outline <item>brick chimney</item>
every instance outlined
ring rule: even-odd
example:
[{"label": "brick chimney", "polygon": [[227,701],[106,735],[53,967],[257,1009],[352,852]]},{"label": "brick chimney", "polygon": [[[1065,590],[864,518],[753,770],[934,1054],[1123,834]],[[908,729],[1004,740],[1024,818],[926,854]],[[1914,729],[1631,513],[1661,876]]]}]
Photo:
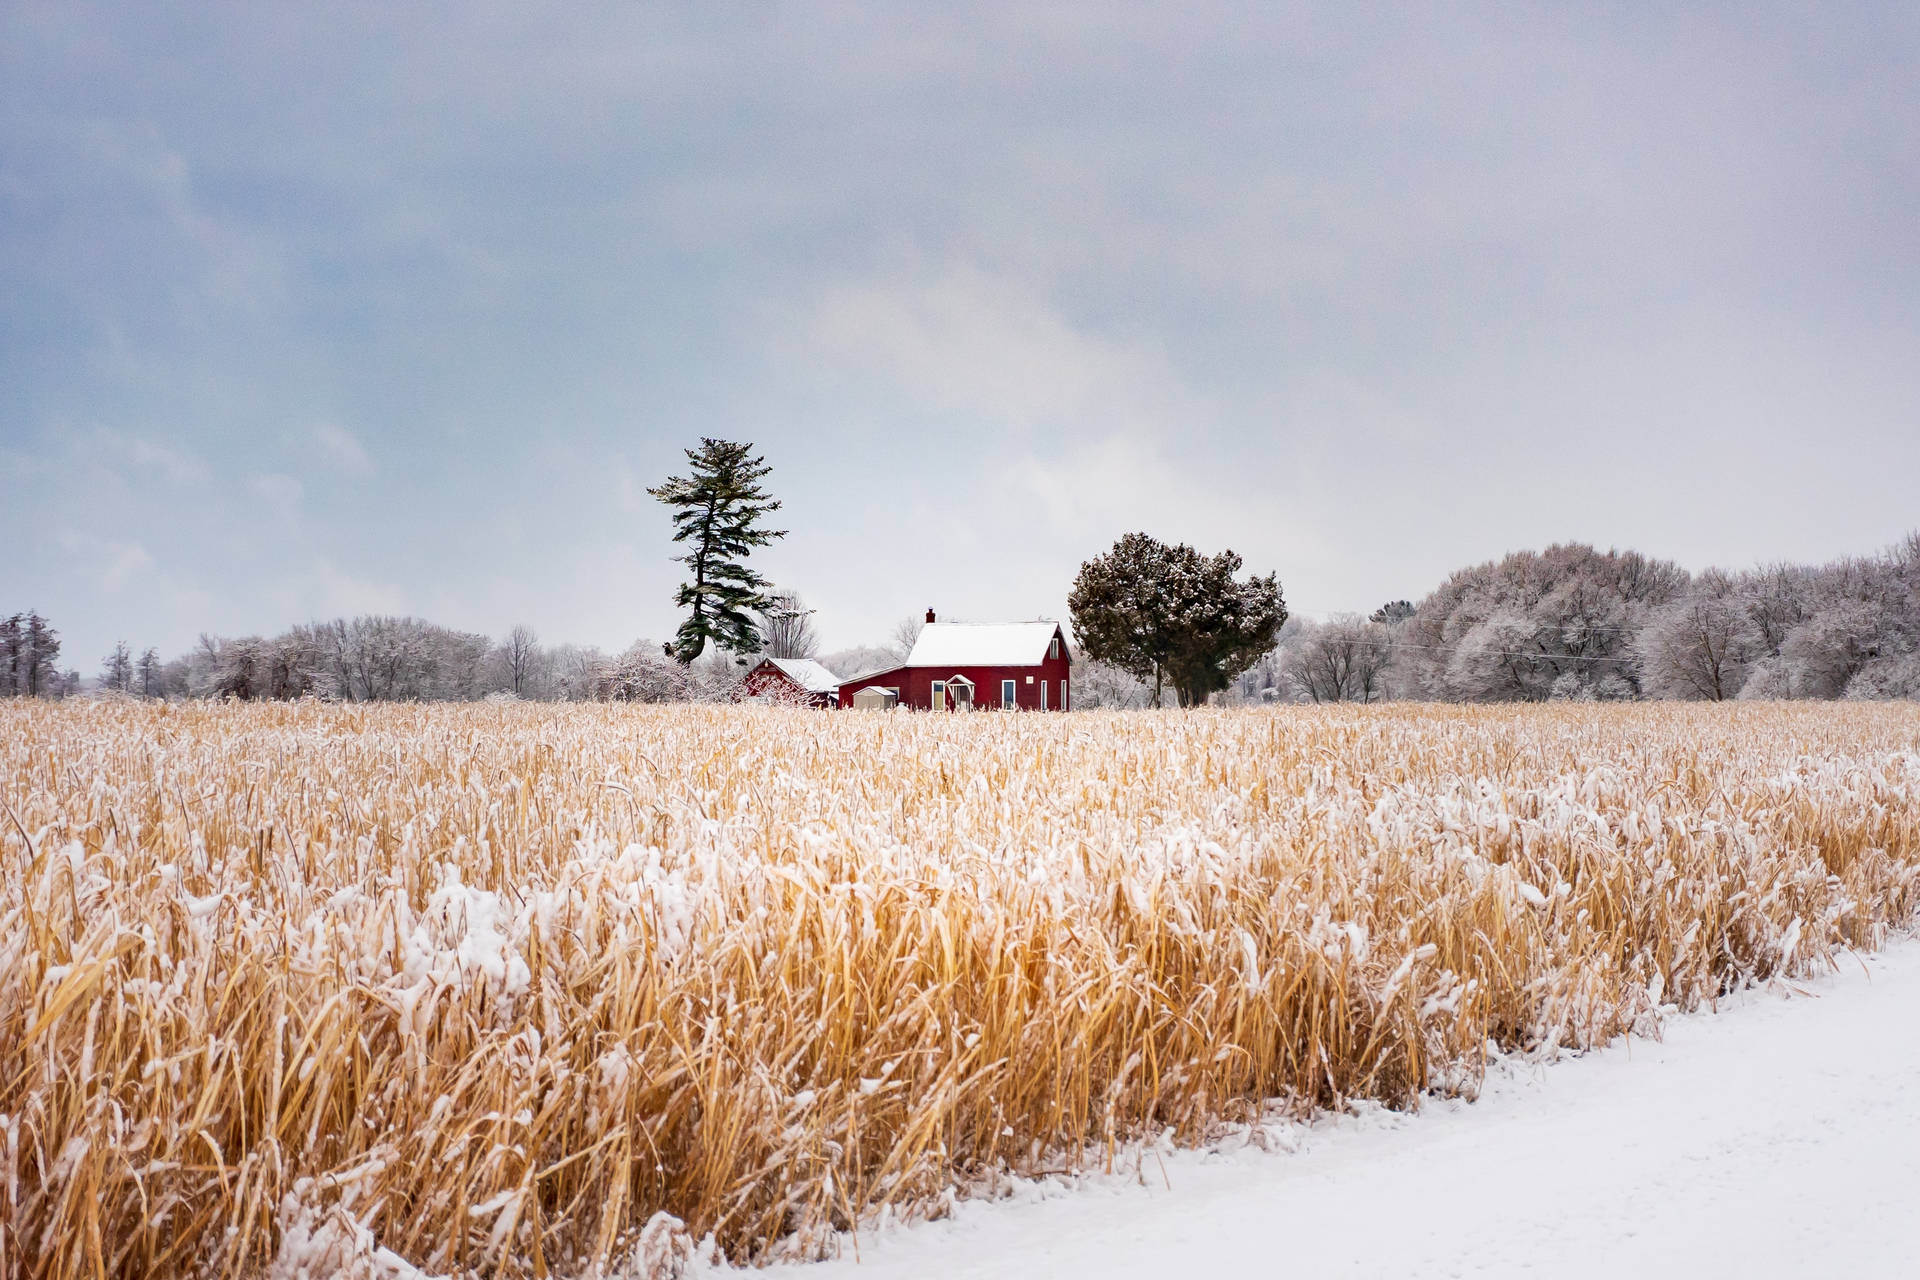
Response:
[{"label": "brick chimney", "polygon": [[925,618],[925,624],[932,624],[936,622],[936,615],[934,609],[930,608],[926,609]]}]

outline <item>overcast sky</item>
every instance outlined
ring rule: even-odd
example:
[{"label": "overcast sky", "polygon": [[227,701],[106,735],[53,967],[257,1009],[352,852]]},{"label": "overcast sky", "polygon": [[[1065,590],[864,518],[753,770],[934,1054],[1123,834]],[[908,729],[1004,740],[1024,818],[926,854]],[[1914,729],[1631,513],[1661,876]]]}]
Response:
[{"label": "overcast sky", "polygon": [[1060,615],[1077,564],[1135,527],[1278,572],[1293,610],[1315,616],[1423,594],[1461,565],[1563,539],[1633,547],[1697,568],[1876,551],[1920,521],[1920,5],[1877,5],[937,5],[29,4],[0,5],[0,607],[48,613],[86,674],[117,638],[181,653],[201,630],[240,635],[348,612],[410,613],[489,634],[528,621],[547,639],[617,647],[674,630],[668,517],[646,494],[703,434],[756,442],[791,535],[758,560],[815,605],[828,648],[874,640],[927,605],[980,621]]}]

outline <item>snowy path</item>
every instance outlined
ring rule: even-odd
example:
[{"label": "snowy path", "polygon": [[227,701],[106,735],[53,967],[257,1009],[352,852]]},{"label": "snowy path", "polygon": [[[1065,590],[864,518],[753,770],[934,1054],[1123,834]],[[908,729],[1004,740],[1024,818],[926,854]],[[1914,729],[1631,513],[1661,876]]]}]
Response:
[{"label": "snowy path", "polygon": [[1431,1103],[1419,1116],[1342,1119],[1303,1132],[1300,1153],[1180,1153],[1145,1163],[1149,1185],[1111,1178],[1013,1201],[965,1203],[950,1220],[863,1236],[855,1258],[785,1272],[794,1280],[877,1280],[978,1277],[1138,1277],[1679,1276],[1920,1275],[1920,942],[1908,940],[1808,985],[1804,996],[1749,992],[1715,1014],[1670,1019],[1663,1042],[1633,1041],[1583,1058],[1495,1073],[1478,1104]]}]

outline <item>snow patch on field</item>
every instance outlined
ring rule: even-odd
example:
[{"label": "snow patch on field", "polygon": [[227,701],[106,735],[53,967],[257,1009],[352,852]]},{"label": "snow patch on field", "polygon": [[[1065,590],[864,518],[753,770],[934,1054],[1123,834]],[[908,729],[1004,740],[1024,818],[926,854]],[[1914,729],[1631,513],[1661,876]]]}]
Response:
[{"label": "snow patch on field", "polygon": [[1508,1057],[1492,1064],[1477,1102],[1429,1099],[1417,1114],[1366,1104],[1304,1124],[1278,1117],[1196,1152],[1159,1144],[1133,1148],[1109,1175],[1006,1181],[998,1197],[958,1201],[943,1220],[843,1236],[840,1260],[786,1271],[796,1280],[900,1280],[1098,1276],[1101,1280],[1287,1274],[1317,1277],[1723,1275],[1896,1275],[1912,1270],[1911,1206],[1920,1176],[1920,942],[1908,937],[1878,955],[1842,954],[1838,971],[1815,982],[1770,985],[1725,998],[1718,1012],[1666,1019],[1660,1040],[1633,1038],[1597,1052],[1551,1060]]}]

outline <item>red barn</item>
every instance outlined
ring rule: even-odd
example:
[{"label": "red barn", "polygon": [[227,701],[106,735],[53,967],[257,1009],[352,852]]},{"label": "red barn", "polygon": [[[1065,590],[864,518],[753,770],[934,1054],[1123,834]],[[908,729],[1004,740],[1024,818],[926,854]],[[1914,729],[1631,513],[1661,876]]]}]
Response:
[{"label": "red barn", "polygon": [[1057,623],[1047,621],[1009,624],[938,623],[930,610],[927,623],[904,664],[840,682],[839,705],[850,708],[859,690],[872,687],[895,689],[900,707],[944,710],[965,707],[1063,712],[1069,708],[1070,659],[1063,632]]},{"label": "red barn", "polygon": [[793,659],[768,657],[754,665],[743,677],[736,693],[737,699],[773,702],[831,708],[837,706],[839,678],[821,664],[810,659]]}]

